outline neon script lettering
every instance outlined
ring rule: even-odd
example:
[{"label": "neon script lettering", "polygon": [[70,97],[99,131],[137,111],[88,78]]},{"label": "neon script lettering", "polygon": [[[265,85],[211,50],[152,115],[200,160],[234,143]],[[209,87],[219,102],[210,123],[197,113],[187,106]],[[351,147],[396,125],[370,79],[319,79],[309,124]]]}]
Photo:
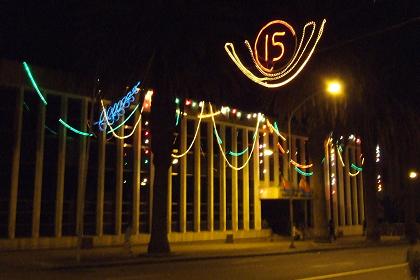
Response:
[{"label": "neon script lettering", "polygon": [[[106,113],[107,118],[110,125],[112,125],[118,121],[120,117],[124,115],[125,113],[125,109],[127,109],[131,104],[131,103],[135,101],[135,96],[139,91],[138,85],[139,87],[140,83],[140,80],[125,96],[116,103],[107,108]],[[97,123],[100,130],[103,131],[105,130],[107,126],[107,122],[105,120],[104,111],[102,111],[102,112]]]}]

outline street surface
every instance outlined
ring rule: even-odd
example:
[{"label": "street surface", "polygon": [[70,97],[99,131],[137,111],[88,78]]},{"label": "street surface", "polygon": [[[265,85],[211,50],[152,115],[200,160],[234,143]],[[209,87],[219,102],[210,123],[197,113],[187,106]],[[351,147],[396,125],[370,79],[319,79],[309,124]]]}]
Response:
[{"label": "street surface", "polygon": [[44,280],[51,279],[57,279],[61,280],[72,279],[82,280],[86,279],[131,280],[140,279],[144,280],[151,279],[230,279],[303,279],[307,280],[324,279],[336,279],[340,280],[363,279],[399,280],[410,279],[407,265],[405,264],[406,246],[393,246],[362,249],[351,249],[284,255],[232,258],[224,258],[209,260],[199,260],[172,262],[164,262],[157,264],[137,264],[106,267],[75,269],[54,269],[0,272],[0,279],[40,279]]}]

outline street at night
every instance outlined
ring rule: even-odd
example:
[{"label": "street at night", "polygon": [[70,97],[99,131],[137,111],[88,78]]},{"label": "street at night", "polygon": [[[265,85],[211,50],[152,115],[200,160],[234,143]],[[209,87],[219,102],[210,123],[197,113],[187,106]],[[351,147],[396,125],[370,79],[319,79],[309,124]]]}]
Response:
[{"label": "street at night", "polygon": [[400,280],[409,279],[408,269],[406,261],[406,254],[407,246],[384,247],[351,249],[284,255],[225,258],[211,260],[169,261],[153,264],[141,264],[121,265],[109,267],[40,270],[36,271],[20,271],[0,273],[0,279],[28,279],[28,274],[33,279],[105,279],[109,280],[162,279],[298,279],[338,279],[346,280],[355,279],[366,280],[370,279],[393,280]]}]

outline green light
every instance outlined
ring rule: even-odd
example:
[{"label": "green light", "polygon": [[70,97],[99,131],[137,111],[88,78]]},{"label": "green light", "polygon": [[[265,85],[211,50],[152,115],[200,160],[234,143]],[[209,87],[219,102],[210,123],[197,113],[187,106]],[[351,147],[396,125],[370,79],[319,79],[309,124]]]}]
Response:
[{"label": "green light", "polygon": [[60,117],[59,122],[68,129],[74,132],[83,136],[89,136],[89,137],[93,136],[93,134],[80,131],[72,127],[63,120]]},{"label": "green light", "polygon": [[[114,128],[112,129],[115,130],[116,130],[126,123],[132,116],[138,108],[139,106],[139,104],[136,105],[136,106],[127,118],[120,124]],[[110,130],[106,133],[108,134],[112,133],[112,130]]]},{"label": "green light", "polygon": [[198,105],[197,104],[194,100],[192,103],[192,107],[194,108]]},{"label": "green light", "polygon": [[180,104],[180,99],[179,98],[175,98],[175,102],[176,104]]},{"label": "green light", "polygon": [[149,161],[147,159],[143,162],[146,164],[148,164]]},{"label": "green light", "polygon": [[279,129],[276,121],[274,121],[273,125],[274,123],[274,129],[275,129],[277,134],[281,134],[279,133]]},{"label": "green light", "polygon": [[178,108],[176,111],[176,126],[178,126],[180,117],[180,111]]},{"label": "green light", "polygon": [[229,155],[234,156],[240,156],[244,154],[244,153],[248,151],[248,147],[246,148],[242,151],[241,152],[237,152],[229,151]]},{"label": "green light", "polygon": [[299,168],[295,166],[294,169],[300,174],[304,176],[312,176],[313,174],[313,172],[305,172],[300,169]]},{"label": "green light", "polygon": [[361,171],[364,169],[361,167],[359,167],[352,163],[351,166],[351,167],[357,171]]},{"label": "green light", "polygon": [[35,81],[32,75],[29,67],[27,63],[25,62],[23,62],[23,65],[26,72],[34,88],[38,94],[40,98],[44,104],[45,105],[47,105],[47,102],[42,94]]},{"label": "green light", "polygon": [[222,140],[219,136],[215,127],[214,132],[215,133],[218,143],[221,144],[222,144]]}]

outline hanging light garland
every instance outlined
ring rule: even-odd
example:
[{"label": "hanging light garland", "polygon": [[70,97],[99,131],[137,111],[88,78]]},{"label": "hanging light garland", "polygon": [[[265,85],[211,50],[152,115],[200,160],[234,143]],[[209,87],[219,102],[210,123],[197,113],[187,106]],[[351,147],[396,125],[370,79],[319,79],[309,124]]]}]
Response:
[{"label": "hanging light garland", "polygon": [[[248,164],[250,159],[251,159],[255,146],[257,138],[256,136],[258,132],[259,125],[261,120],[261,115],[259,115],[255,129],[254,135],[253,138],[254,139],[251,151],[247,158],[242,166],[238,167],[231,164],[227,158],[226,155],[221,146],[221,143],[218,142],[219,149],[225,161],[228,165],[228,166],[237,171],[241,170],[242,169]],[[213,125],[216,135],[218,135],[216,127],[216,123],[213,115],[213,111],[211,103],[209,103],[210,111],[212,117],[211,117]]]},{"label": "hanging light garland", "polygon": [[32,74],[28,64],[25,62],[23,62],[23,65],[26,72],[30,80],[33,87],[37,93],[39,97],[45,106],[46,104],[47,106],[47,102],[45,98],[41,92]]}]

